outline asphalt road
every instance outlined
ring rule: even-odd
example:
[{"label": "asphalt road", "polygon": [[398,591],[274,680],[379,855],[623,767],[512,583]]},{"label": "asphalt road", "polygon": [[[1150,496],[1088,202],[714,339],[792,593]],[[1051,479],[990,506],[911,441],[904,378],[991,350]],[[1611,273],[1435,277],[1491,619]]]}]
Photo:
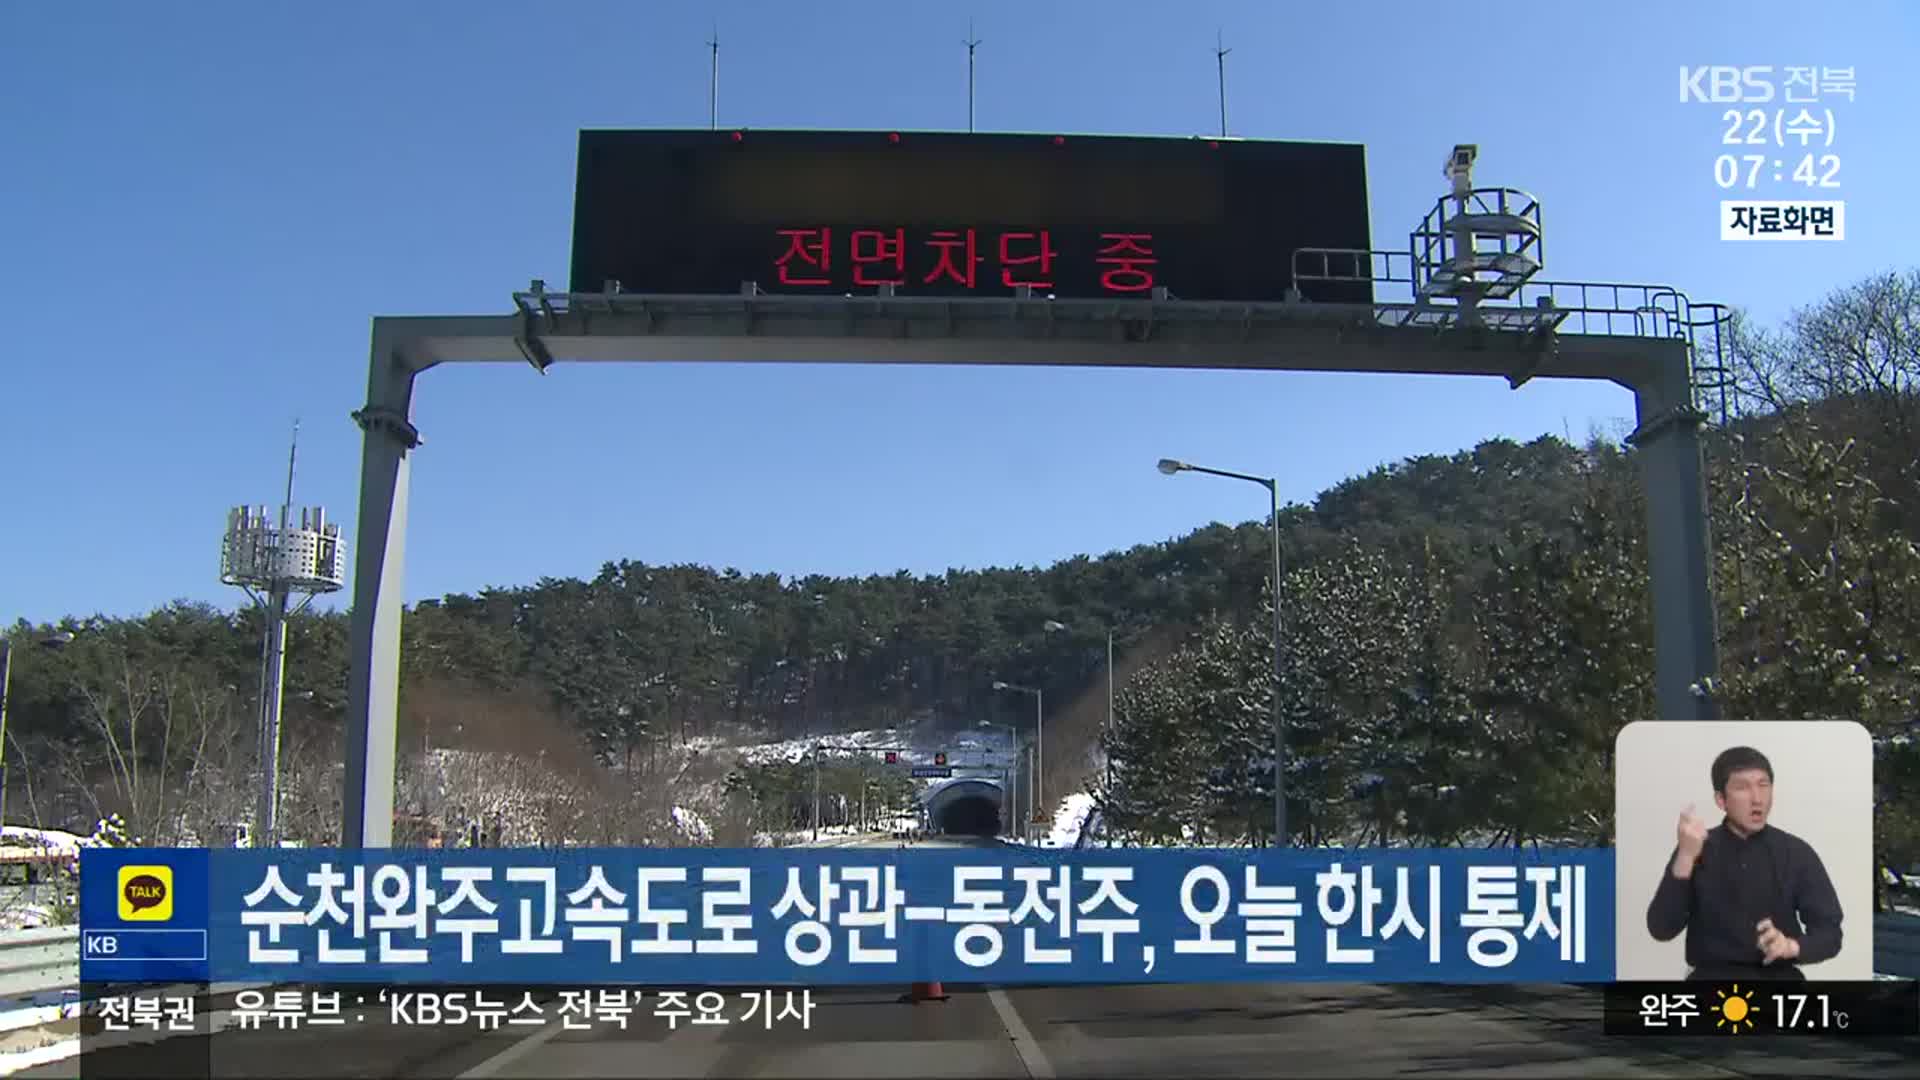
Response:
[{"label": "asphalt road", "polygon": [[[730,994],[725,1026],[669,1025],[646,1004],[634,1011],[626,1030],[605,1023],[575,1032],[558,1022],[483,1033],[471,1027],[414,1028],[371,1019],[348,1028],[236,1031],[100,1052],[89,1059],[87,1076],[205,1075],[211,1051],[212,1075],[225,1077],[608,1078],[915,1077],[935,1078],[1401,1076],[1444,1077],[1892,1077],[1920,1075],[1920,1041],[1871,1044],[1716,1035],[1682,1040],[1613,1039],[1600,1034],[1598,990],[1564,987],[1281,984],[998,988],[947,985],[948,1001],[901,1003],[901,987],[815,990],[812,1023],[741,1021],[742,1000]],[[71,1061],[18,1074],[27,1077],[78,1076]]]}]

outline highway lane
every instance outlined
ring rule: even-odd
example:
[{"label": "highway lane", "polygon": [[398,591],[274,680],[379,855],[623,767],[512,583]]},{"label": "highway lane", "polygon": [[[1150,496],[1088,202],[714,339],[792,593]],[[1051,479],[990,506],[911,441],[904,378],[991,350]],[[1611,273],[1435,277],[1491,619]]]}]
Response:
[{"label": "highway lane", "polygon": [[[656,1018],[651,991],[624,1028],[604,1023],[569,1031],[559,1022],[485,1033],[466,1027],[408,1027],[375,1015],[350,1027],[223,1032],[211,1042],[215,1076],[480,1078],[589,1077],[671,1078],[924,1077],[1046,1078],[1181,1075],[1206,1077],[1347,1076],[1889,1077],[1920,1074],[1920,1046],[1714,1036],[1683,1040],[1630,1040],[1600,1035],[1597,990],[1573,987],[1286,984],[995,987],[947,985],[948,1001],[902,1004],[898,987],[817,989],[810,1023],[744,1021],[738,994],[729,994],[727,1025],[702,1026]],[[102,1055],[91,1064],[125,1076],[200,1075],[210,1043],[198,1036]],[[77,1076],[72,1061],[21,1076]],[[981,841],[944,839],[916,846],[977,846]],[[893,847],[892,839],[873,838],[861,843]]]},{"label": "highway lane", "polygon": [[[1843,1044],[1835,1041],[1709,1037],[1681,1040],[1628,1040],[1600,1034],[1598,990],[1563,986],[1446,987],[1325,984],[1148,985],[992,988],[948,985],[946,1002],[901,1003],[898,988],[816,990],[812,1025],[688,1027],[667,1031],[657,1023],[627,1032],[546,1030],[514,1043],[465,1046],[439,1063],[433,1076],[716,1078],[882,1077],[985,1078],[1355,1076],[1879,1077],[1920,1074],[1920,1046]],[[924,847],[974,847],[998,842],[945,838],[917,842]]]}]

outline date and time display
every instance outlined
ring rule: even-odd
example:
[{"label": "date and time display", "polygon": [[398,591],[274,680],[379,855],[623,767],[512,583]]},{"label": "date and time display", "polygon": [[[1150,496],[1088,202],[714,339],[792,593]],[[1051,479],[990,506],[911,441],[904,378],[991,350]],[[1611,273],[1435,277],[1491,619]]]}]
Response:
[{"label": "date and time display", "polygon": [[[1842,161],[1836,145],[1842,110],[1855,99],[1857,78],[1853,67],[1743,66],[1708,65],[1680,68],[1680,99],[1683,104],[1710,105],[1720,110],[1717,150],[1711,165],[1714,182],[1723,195],[1718,205],[1722,240],[1844,240],[1846,203],[1840,196]],[[1791,189],[1790,198],[1756,197],[1767,187]]]}]

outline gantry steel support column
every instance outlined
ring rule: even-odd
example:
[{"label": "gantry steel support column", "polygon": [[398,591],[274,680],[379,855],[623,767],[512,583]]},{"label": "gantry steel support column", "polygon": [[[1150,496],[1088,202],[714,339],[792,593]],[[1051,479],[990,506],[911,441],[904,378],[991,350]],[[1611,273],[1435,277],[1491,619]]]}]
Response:
[{"label": "gantry steel support column", "polygon": [[350,673],[341,847],[350,848],[391,847],[392,837],[405,540],[411,453],[421,440],[409,417],[415,370],[402,351],[403,343],[378,320],[374,323],[367,405],[352,415],[364,432],[350,635]]},{"label": "gantry steel support column", "polygon": [[1699,435],[1706,416],[1695,406],[1689,359],[1675,350],[1634,382],[1638,428],[1627,438],[1640,457],[1647,511],[1647,543],[1655,657],[1656,716],[1643,719],[1679,721],[1719,719],[1717,702],[1697,689],[1701,682],[1717,673],[1717,621],[1712,583],[1712,546],[1702,445]]}]

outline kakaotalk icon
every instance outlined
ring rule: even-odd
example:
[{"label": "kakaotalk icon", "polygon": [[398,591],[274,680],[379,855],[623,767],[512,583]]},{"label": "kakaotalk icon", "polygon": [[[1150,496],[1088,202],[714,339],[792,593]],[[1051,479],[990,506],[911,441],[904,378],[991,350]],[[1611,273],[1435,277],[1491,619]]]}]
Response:
[{"label": "kakaotalk icon", "polygon": [[173,878],[171,867],[153,865],[149,866],[126,866],[119,869],[118,914],[123,921],[167,921],[173,915]]}]

